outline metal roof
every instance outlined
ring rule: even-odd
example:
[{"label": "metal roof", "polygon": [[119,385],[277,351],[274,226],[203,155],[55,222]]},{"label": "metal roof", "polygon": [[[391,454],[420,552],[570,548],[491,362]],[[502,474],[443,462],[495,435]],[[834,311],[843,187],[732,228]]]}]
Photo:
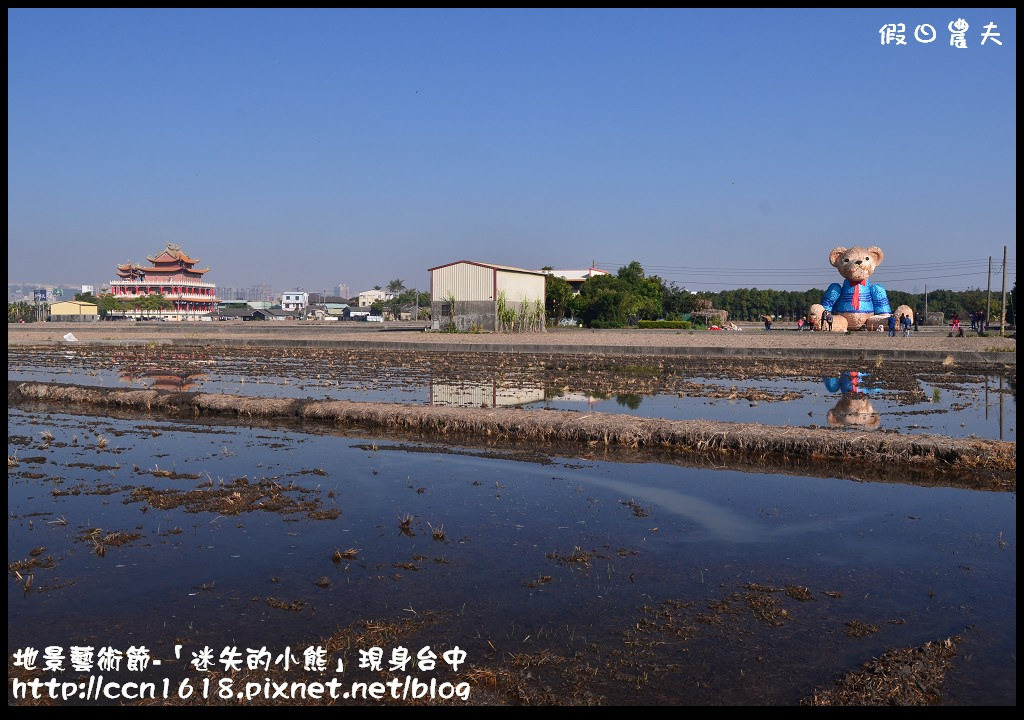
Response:
[{"label": "metal roof", "polygon": [[547,276],[544,272],[526,269],[517,267],[467,260],[459,260],[434,267],[428,268],[428,272],[442,268],[463,263],[499,270],[536,275]]}]

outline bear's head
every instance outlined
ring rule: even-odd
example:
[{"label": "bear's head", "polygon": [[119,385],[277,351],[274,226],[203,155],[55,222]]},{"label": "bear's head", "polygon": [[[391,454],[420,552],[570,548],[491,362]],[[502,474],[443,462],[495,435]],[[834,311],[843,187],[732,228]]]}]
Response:
[{"label": "bear's head", "polygon": [[857,283],[867,279],[872,275],[876,267],[881,264],[884,258],[884,253],[880,248],[873,246],[868,248],[860,247],[847,248],[839,247],[832,250],[829,257],[830,264],[834,266],[842,276],[853,283]]}]

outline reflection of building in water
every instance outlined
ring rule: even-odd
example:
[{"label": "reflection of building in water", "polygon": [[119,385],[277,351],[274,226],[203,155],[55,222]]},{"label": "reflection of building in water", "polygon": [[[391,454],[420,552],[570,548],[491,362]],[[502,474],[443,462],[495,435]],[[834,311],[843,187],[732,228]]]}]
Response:
[{"label": "reflection of building in water", "polygon": [[825,385],[832,392],[840,391],[844,394],[837,403],[827,414],[827,421],[831,427],[851,427],[866,430],[876,430],[881,424],[881,417],[871,404],[868,394],[878,392],[877,388],[864,388],[862,382],[871,374],[857,371],[843,371],[838,378],[833,377],[825,378]]},{"label": "reflection of building in water", "polygon": [[126,382],[141,380],[148,382],[153,389],[183,392],[191,390],[197,385],[200,378],[206,377],[207,373],[195,365],[212,365],[213,361],[202,356],[198,357],[181,353],[160,352],[140,358],[132,354],[117,352],[114,357],[123,367],[119,372],[119,380]]},{"label": "reflection of building in water", "polygon": [[457,382],[431,379],[429,404],[459,407],[511,407],[544,400],[544,390],[542,386],[530,387],[503,385],[496,379],[486,382]]},{"label": "reflection of building in water", "polygon": [[549,396],[549,400],[556,400],[560,402],[575,402],[586,403],[591,406],[603,400],[607,399],[607,396],[599,397],[588,393],[580,392],[562,392]]},{"label": "reflection of building in water", "polygon": [[176,370],[153,369],[144,371],[122,370],[119,374],[119,378],[126,381],[143,380],[149,382],[153,389],[181,392],[192,390],[197,384],[198,379],[205,377],[206,373],[187,370]]}]

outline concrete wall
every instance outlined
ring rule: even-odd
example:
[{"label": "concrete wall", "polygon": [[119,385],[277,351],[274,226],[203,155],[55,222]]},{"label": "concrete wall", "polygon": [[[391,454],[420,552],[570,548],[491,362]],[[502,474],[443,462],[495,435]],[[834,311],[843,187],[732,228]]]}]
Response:
[{"label": "concrete wall", "polygon": [[[454,320],[456,328],[460,331],[469,331],[475,326],[482,330],[491,331],[496,331],[496,303],[492,301],[456,301],[454,309],[455,313]],[[431,304],[431,318],[438,321],[442,330],[451,323],[448,303],[435,299]]]},{"label": "concrete wall", "polygon": [[93,314],[91,315],[50,315],[50,322],[96,322],[100,319],[98,315]]}]

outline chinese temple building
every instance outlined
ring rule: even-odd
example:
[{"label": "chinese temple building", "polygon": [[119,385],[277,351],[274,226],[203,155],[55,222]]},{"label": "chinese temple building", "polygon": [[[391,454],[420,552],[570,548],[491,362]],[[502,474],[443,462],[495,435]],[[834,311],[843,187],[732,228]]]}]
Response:
[{"label": "chinese temple building", "polygon": [[199,319],[212,313],[217,302],[215,285],[202,279],[210,268],[198,269],[194,267],[199,261],[183,252],[178,244],[166,243],[165,249],[155,256],[147,256],[149,264],[145,266],[130,262],[117,266],[118,279],[111,281],[111,292],[115,298],[130,302],[144,299],[148,296],[160,294],[170,303],[170,307],[148,309],[144,308],[129,310],[127,315],[157,317],[172,320]]}]

